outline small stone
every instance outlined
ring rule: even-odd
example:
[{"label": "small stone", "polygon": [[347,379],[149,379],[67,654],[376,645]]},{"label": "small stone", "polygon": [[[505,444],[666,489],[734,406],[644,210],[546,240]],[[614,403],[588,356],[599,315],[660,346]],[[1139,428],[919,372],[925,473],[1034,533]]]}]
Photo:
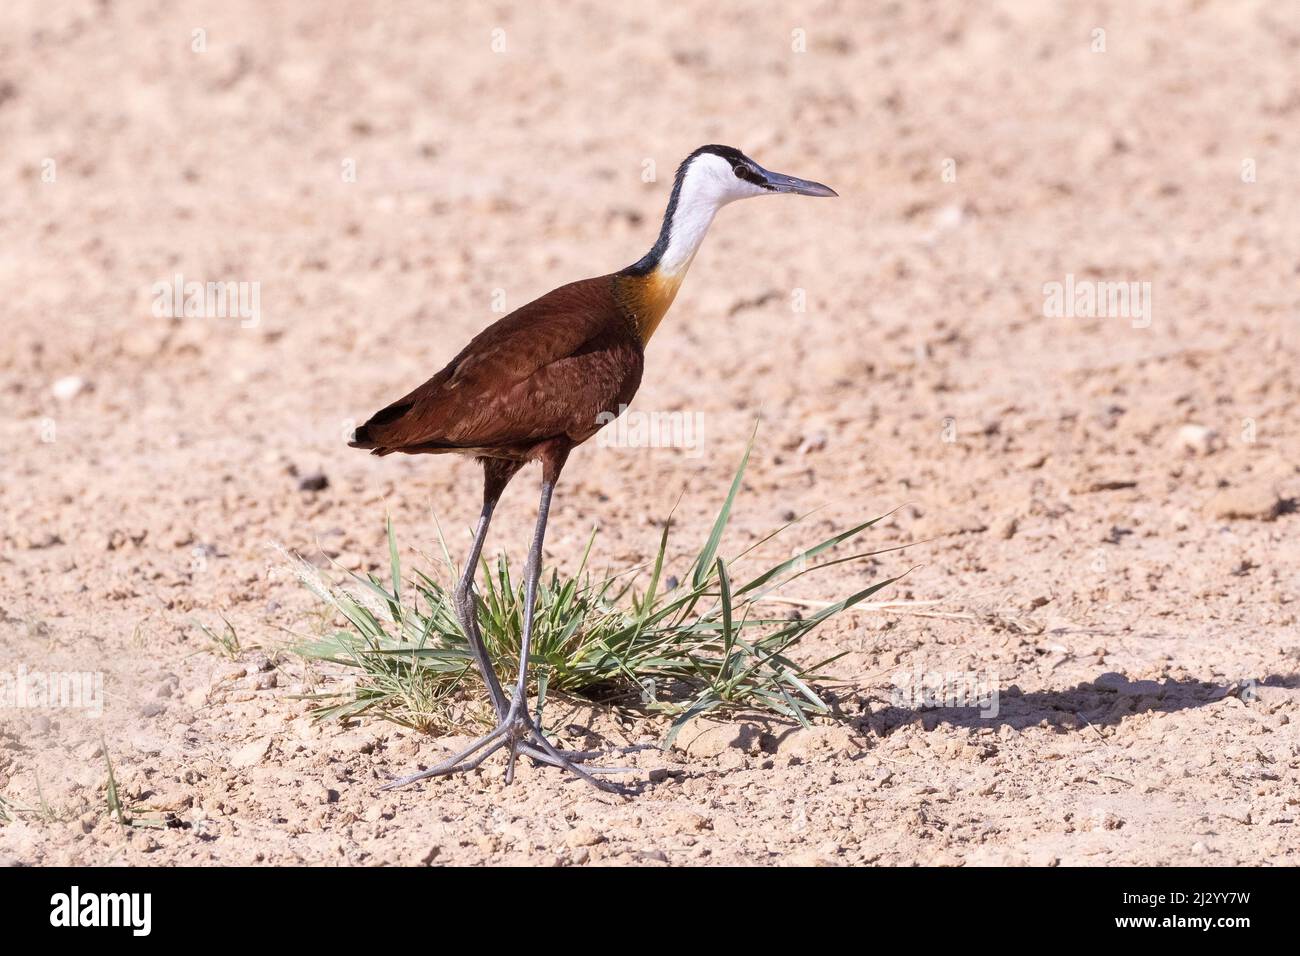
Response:
[{"label": "small stone", "polygon": [[804,436],[797,449],[796,453],[802,456],[814,452],[824,450],[827,444],[828,438],[826,433],[822,431],[818,431],[809,435]]},{"label": "small stone", "polygon": [[580,825],[572,830],[566,835],[565,842],[570,848],[589,847],[604,841],[605,837],[592,827],[587,825]]},{"label": "small stone", "polygon": [[780,755],[799,758],[804,761],[811,759],[819,752],[827,756],[860,751],[862,747],[860,743],[855,743],[850,729],[843,725],[796,728],[778,739],[777,749]]},{"label": "small stone", "polygon": [[231,757],[230,766],[236,769],[246,769],[261,763],[270,749],[271,737],[265,737],[253,741],[247,744],[239,750]]},{"label": "small stone", "polygon": [[1254,483],[1233,488],[1221,489],[1206,502],[1205,509],[1213,518],[1224,520],[1249,520],[1272,521],[1282,513],[1284,504],[1272,483]]},{"label": "small stone", "polygon": [[299,480],[298,487],[300,491],[322,491],[329,487],[329,481],[327,476],[321,471],[317,471],[303,476]]},{"label": "small stone", "polygon": [[1126,697],[1156,696],[1162,692],[1162,686],[1159,682],[1152,680],[1141,680],[1131,681],[1123,675],[1115,672],[1108,672],[1098,676],[1093,682],[1095,689],[1113,692]]},{"label": "small stone", "polygon": [[1179,429],[1175,438],[1175,444],[1177,448],[1185,452],[1198,455],[1210,455],[1219,448],[1221,444],[1218,432],[1206,426],[1197,424],[1186,424]]},{"label": "small stone", "polygon": [[79,376],[71,375],[59,378],[51,385],[51,393],[58,401],[69,401],[88,389],[89,385],[86,380]]},{"label": "small stone", "polygon": [[186,810],[192,807],[194,803],[194,794],[179,784],[166,785],[164,783],[149,801],[151,806],[161,809],[176,811]]},{"label": "small stone", "polygon": [[685,832],[700,831],[711,829],[712,825],[707,818],[693,811],[686,810],[670,815],[668,820],[678,831]]}]

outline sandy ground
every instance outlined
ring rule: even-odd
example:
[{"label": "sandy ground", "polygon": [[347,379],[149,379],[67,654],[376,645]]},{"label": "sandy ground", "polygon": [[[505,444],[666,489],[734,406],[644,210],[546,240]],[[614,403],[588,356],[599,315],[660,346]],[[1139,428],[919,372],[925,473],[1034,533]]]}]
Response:
[{"label": "sandy ground", "polygon": [[[1296,426],[1300,291],[1300,20],[1289,6],[1262,2],[801,4],[489,5],[9,0],[0,19],[0,283],[6,306],[0,362],[0,670],[102,674],[104,713],[6,706],[0,724],[0,860],[22,864],[401,863],[1294,864],[1300,752]],[[636,410],[685,412],[703,427],[697,449],[583,448],[572,457],[553,514],[546,560],[570,570],[596,523],[598,562],[620,568],[645,559],[678,495],[675,568],[703,537],[756,418],[760,437],[726,550],[732,554],[793,512],[819,507],[800,544],[895,508],[866,543],[915,546],[830,573],[798,596],[817,601],[918,565],[884,598],[927,603],[844,616],[800,653],[840,653],[842,721],[804,731],[745,719],[689,736],[686,750],[632,752],[645,792],[625,800],[529,767],[508,791],[497,763],[470,777],[377,796],[378,781],[437,759],[451,743],[382,724],[314,726],[298,698],[315,678],[281,648],[322,622],[274,545],[361,568],[385,562],[384,517],[391,513],[408,552],[434,549],[436,517],[463,546],[480,494],[472,462],[367,457],[342,445],[351,424],[437,370],[478,328],[559,283],[630,264],[651,244],[676,162],[702,142],[733,143],[767,166],[833,184],[840,200],[765,199],[724,209],[650,352]],[[259,319],[154,316],[153,285],[184,279],[259,283]],[[1150,283],[1148,317],[1049,315],[1044,284]],[[576,710],[556,723],[562,741],[613,747],[655,743],[663,727]],[[936,672],[996,686],[998,710],[927,706],[906,676]],[[488,545],[522,555],[533,520],[536,475],[528,471],[508,492]],[[112,757],[124,803],[163,828],[118,826],[106,809],[103,746]],[[199,632],[225,616],[246,648],[233,662]],[[320,470],[329,486],[300,491],[301,478]]]}]

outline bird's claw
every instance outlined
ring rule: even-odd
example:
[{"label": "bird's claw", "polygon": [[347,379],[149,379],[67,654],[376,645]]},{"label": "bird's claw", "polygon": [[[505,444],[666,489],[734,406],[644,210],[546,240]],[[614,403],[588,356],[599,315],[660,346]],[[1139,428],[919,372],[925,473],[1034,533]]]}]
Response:
[{"label": "bird's claw", "polygon": [[382,791],[397,789],[427,778],[469,772],[477,768],[491,755],[502,748],[509,748],[506,783],[512,783],[515,760],[521,754],[538,763],[562,769],[605,792],[624,793],[625,787],[597,779],[595,774],[630,773],[636,768],[626,767],[580,767],[579,762],[600,753],[595,751],[560,751],[549,742],[530,718],[520,713],[508,713],[494,730],[475,741],[464,750],[431,768],[393,781],[381,787]]}]

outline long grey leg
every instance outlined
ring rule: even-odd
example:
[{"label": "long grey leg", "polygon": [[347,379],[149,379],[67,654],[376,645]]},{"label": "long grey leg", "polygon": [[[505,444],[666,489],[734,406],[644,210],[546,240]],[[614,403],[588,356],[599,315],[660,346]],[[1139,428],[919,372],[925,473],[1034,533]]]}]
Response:
[{"label": "long grey leg", "polygon": [[511,711],[516,714],[525,714],[527,709],[526,686],[537,588],[540,575],[542,548],[554,485],[554,480],[543,480],[537,522],[525,569],[526,578],[523,629],[521,634],[519,671]]},{"label": "long grey leg", "polygon": [[454,600],[456,615],[466,635],[472,655],[485,683],[493,706],[499,720],[504,719],[508,711],[506,699],[502,688],[489,660],[478,626],[474,587],[475,574],[496,500],[492,498],[485,501],[462,576],[454,592]]},{"label": "long grey leg", "polygon": [[[506,776],[506,783],[512,782],[516,754],[522,753],[536,760],[568,771],[598,788],[617,792],[619,788],[598,780],[572,760],[560,753],[542,734],[538,725],[529,719],[527,712],[527,669],[529,661],[537,590],[540,576],[544,538],[554,487],[564,460],[562,456],[553,465],[545,468],[536,526],[526,565],[525,602],[518,677],[507,723],[518,724],[532,743],[525,743],[521,737],[512,742]],[[591,768],[596,772],[623,772],[625,768]]]},{"label": "long grey leg", "polygon": [[585,770],[574,761],[592,754],[567,754],[554,748],[527,713],[527,673],[544,538],[553,490],[568,452],[562,448],[543,461],[543,484],[537,523],[525,570],[525,603],[518,678],[513,698],[508,701],[492,668],[478,627],[474,595],[474,578],[492,512],[502,490],[520,465],[486,460],[484,505],[465,570],[454,593],[456,612],[501,722],[495,729],[458,754],[425,771],[392,782],[382,789],[394,789],[425,778],[472,770],[498,749],[509,748],[505,783],[512,783],[517,757],[520,753],[538,762],[565,770],[604,791],[623,792],[621,788],[595,778],[591,774],[631,772],[632,768],[592,767]]},{"label": "long grey leg", "polygon": [[[537,521],[525,568],[525,595],[524,612],[520,644],[520,657],[517,683],[507,718],[507,723],[512,723],[521,718],[527,722],[527,670],[530,656],[532,631],[537,588],[540,572],[542,547],[554,484],[552,477],[544,476]],[[507,786],[513,782],[516,757],[520,749],[516,745],[511,745],[505,777]]]}]

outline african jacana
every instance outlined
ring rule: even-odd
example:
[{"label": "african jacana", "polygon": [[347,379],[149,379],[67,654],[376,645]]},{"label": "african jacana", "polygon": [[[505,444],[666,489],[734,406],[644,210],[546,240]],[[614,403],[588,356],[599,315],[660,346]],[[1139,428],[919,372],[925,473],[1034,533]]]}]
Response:
[{"label": "african jacana", "polygon": [[[516,757],[521,753],[542,763],[563,768],[603,789],[611,789],[574,762],[581,756],[556,751],[528,714],[526,688],[532,623],[544,536],[553,490],[571,449],[587,440],[630,402],[642,378],[644,348],[669,308],[718,208],[738,199],[782,192],[825,197],[838,195],[825,185],[768,171],[734,148],[710,144],[694,151],[678,168],[658,239],[645,257],[619,272],[564,285],[514,311],[482,331],[439,374],[373,416],[357,430],[351,445],[383,456],[394,452],[469,455],[484,465],[483,506],[463,573],[454,594],[455,610],[498,716],[498,726],[465,750],[434,767],[393,782],[388,789],[429,777],[473,769],[499,748],[509,747],[506,782],[512,782]],[[525,605],[518,677],[513,696],[507,698],[492,668],[478,628],[474,586],[475,571],[493,511],[507,483],[525,463],[534,461],[542,465],[542,487],[537,522],[526,565]]]}]

